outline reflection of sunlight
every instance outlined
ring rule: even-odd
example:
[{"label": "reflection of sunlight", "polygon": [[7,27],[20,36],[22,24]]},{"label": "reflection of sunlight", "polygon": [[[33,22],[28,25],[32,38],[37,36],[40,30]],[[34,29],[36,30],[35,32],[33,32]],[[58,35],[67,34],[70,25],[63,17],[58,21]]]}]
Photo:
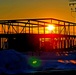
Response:
[{"label": "reflection of sunlight", "polygon": [[70,63],[69,60],[65,60],[65,63]]},{"label": "reflection of sunlight", "polygon": [[56,55],[59,56],[60,56],[59,52],[56,52]]},{"label": "reflection of sunlight", "polygon": [[65,52],[65,56],[68,56],[67,52],[66,54]]},{"label": "reflection of sunlight", "polygon": [[70,60],[71,63],[76,64],[76,60]]},{"label": "reflection of sunlight", "polygon": [[58,62],[63,63],[70,63],[69,60],[58,60]]},{"label": "reflection of sunlight", "polygon": [[63,63],[69,63],[76,64],[76,60],[58,60],[58,62]]},{"label": "reflection of sunlight", "polygon": [[63,63],[64,63],[64,60],[58,60],[58,62]]}]

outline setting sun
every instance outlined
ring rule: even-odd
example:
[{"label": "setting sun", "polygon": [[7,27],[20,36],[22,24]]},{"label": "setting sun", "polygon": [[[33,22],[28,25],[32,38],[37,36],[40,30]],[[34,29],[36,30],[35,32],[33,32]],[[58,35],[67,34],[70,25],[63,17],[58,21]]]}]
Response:
[{"label": "setting sun", "polygon": [[51,25],[48,25],[47,29],[51,31],[55,29],[55,26],[50,24]]}]

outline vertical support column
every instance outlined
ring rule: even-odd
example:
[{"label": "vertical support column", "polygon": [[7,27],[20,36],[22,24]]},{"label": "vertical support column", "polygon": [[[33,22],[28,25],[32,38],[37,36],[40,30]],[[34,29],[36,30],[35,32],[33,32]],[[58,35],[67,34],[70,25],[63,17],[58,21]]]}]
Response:
[{"label": "vertical support column", "polygon": [[67,36],[67,48],[69,48],[69,38]]},{"label": "vertical support column", "polygon": [[59,50],[61,47],[61,43],[60,42],[61,38],[59,38]]},{"label": "vertical support column", "polygon": [[[38,38],[39,44],[39,48],[38,52],[39,54],[40,55],[42,43],[42,39],[40,38]],[[39,21],[38,23],[38,36],[39,34]]]},{"label": "vertical support column", "polygon": [[73,41],[74,43],[74,47],[75,45],[75,36]]},{"label": "vertical support column", "polygon": [[76,47],[76,38],[75,36],[74,44]]},{"label": "vertical support column", "polygon": [[45,33],[45,22],[44,24],[44,35]]},{"label": "vertical support column", "polygon": [[9,23],[8,26],[8,35],[10,32],[9,28],[10,30],[10,24],[12,23]]},{"label": "vertical support column", "polygon": [[16,25],[17,33],[19,33],[19,22],[17,27]]},{"label": "vertical support column", "polygon": [[72,38],[70,38],[70,47],[72,47]]},{"label": "vertical support column", "polygon": [[62,50],[64,47],[64,40],[62,36]]},{"label": "vertical support column", "polygon": [[30,20],[28,21],[29,23],[29,35],[30,33]]},{"label": "vertical support column", "polygon": [[61,50],[62,48],[62,36],[60,41],[61,45]]},{"label": "vertical support column", "polygon": [[11,26],[12,30],[12,33],[14,33],[13,30],[13,25],[11,25],[12,27]]},{"label": "vertical support column", "polygon": [[68,48],[68,36],[66,39],[66,48]]},{"label": "vertical support column", "polygon": [[31,27],[31,32],[33,35],[33,24]]},{"label": "vertical support column", "polygon": [[72,39],[72,45],[74,48],[74,36]]},{"label": "vertical support column", "polygon": [[70,34],[70,24],[69,22],[68,28],[69,36]]},{"label": "vertical support column", "polygon": [[75,26],[73,24],[73,35],[75,35]]},{"label": "vertical support column", "polygon": [[64,24],[64,36],[66,31],[65,21]]},{"label": "vertical support column", "polygon": [[30,33],[30,20],[28,20],[29,26],[29,35]]},{"label": "vertical support column", "polygon": [[73,39],[73,47],[74,45],[74,37]]},{"label": "vertical support column", "polygon": [[25,34],[26,32],[26,23],[25,25]]},{"label": "vertical support column", "polygon": [[68,39],[68,44],[70,49],[70,36]]},{"label": "vertical support column", "polygon": [[66,38],[64,36],[64,48],[66,48]]},{"label": "vertical support column", "polygon": [[62,43],[61,42],[62,36],[60,39],[60,50],[62,47]]},{"label": "vertical support column", "polygon": [[1,38],[1,47],[3,50],[3,38]]},{"label": "vertical support column", "polygon": [[[46,51],[48,51],[47,46],[47,42],[45,42],[45,38],[46,39],[44,36],[44,46]],[[44,35],[45,33],[45,22],[43,27]]]},{"label": "vertical support column", "polygon": [[39,21],[38,23],[38,35],[39,33]]},{"label": "vertical support column", "polygon": [[3,23],[2,25],[2,35],[3,33]]}]

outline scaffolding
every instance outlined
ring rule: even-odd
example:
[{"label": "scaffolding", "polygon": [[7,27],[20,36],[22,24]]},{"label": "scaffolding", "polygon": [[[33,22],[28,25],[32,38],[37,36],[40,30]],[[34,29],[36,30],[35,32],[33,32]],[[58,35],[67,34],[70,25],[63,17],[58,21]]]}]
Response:
[{"label": "scaffolding", "polygon": [[[75,49],[76,45],[76,23],[65,21],[52,18],[37,18],[39,19],[35,18],[37,19],[24,19],[8,20],[0,20],[0,48],[3,49],[7,49],[14,48],[13,46],[16,42],[16,46],[19,42],[22,43],[18,45],[18,47],[22,45],[21,44],[25,41],[25,42],[29,42],[28,44],[26,43],[20,48],[24,47],[22,48],[26,48],[23,50],[29,49],[31,52],[31,49],[35,51],[36,50],[45,51],[60,50],[66,50]],[[50,31],[47,29],[48,25],[54,25],[55,27],[55,29],[51,31]],[[13,41],[10,40],[17,40],[12,44]],[[25,40],[21,42],[20,40],[24,40],[23,39]],[[25,46],[26,44],[27,48]]]}]

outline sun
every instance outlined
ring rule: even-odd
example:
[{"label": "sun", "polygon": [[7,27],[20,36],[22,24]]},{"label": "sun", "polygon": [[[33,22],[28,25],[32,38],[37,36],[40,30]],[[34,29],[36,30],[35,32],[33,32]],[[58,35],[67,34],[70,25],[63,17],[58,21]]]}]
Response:
[{"label": "sun", "polygon": [[50,32],[51,31],[55,29],[55,26],[51,24],[47,26],[47,28]]}]

